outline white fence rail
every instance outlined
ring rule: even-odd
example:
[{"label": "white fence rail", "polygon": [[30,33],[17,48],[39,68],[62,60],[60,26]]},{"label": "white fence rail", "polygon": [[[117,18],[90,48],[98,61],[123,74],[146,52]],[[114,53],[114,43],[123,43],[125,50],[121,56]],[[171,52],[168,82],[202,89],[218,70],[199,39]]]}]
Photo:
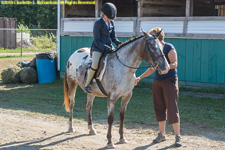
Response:
[{"label": "white fence rail", "polygon": [[[161,27],[164,31],[167,37],[172,37],[198,38],[215,39],[213,38],[225,39],[225,17],[139,17],[141,18],[133,17],[129,18],[123,17],[118,17],[115,21],[116,27],[115,29],[118,36],[122,37],[129,36],[135,36],[141,34],[141,28],[143,28],[146,32],[155,27]],[[98,18],[61,18],[61,36],[67,35],[74,36],[93,36],[93,27],[94,23]]]}]

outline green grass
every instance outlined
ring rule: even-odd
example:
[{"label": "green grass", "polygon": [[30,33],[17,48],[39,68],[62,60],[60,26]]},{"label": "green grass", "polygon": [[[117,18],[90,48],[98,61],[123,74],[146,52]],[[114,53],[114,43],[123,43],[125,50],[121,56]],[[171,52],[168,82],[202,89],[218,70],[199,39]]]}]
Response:
[{"label": "green grass", "polygon": [[33,58],[37,56],[35,55],[21,55],[23,56],[17,55],[3,55],[1,56],[0,57],[2,59],[11,59],[24,58]]},{"label": "green grass", "polygon": [[[30,52],[54,52],[56,51],[52,50],[52,48],[42,49],[38,49],[38,50],[30,48],[22,48],[22,52],[24,53],[27,52],[25,53]],[[0,53],[21,53],[21,48],[19,47],[15,49],[5,49],[1,48],[0,51]]]},{"label": "green grass", "polygon": [[178,89],[180,89],[180,91],[186,91],[195,92],[208,93],[221,94],[225,94],[225,89],[221,88],[213,88],[199,87],[194,87],[196,88],[192,87],[188,87],[182,86]]},{"label": "green grass", "polygon": [[[223,88],[212,88],[200,87],[180,86],[179,89],[179,91],[182,91],[180,92],[185,91],[193,92],[208,93],[221,94],[225,94],[225,89]],[[152,83],[150,82],[142,82],[142,81],[138,83],[137,88],[150,88],[151,90],[152,86]]]},{"label": "green grass", "polygon": [[[63,102],[63,80],[56,80],[55,82],[46,84],[41,84],[25,85],[21,84],[15,85],[5,85],[0,82],[0,87],[4,87],[4,90],[0,90],[0,107],[2,108],[14,110],[24,111],[31,115],[35,116],[40,115],[55,116],[64,119],[68,119],[68,114],[62,106]],[[187,123],[195,124],[212,128],[224,131],[225,119],[224,121],[225,107],[225,98],[218,99],[206,98],[200,98],[195,96],[185,95],[180,95],[179,102],[179,107],[181,119],[181,126],[183,126]],[[129,126],[130,125],[139,124],[148,127],[158,126],[155,120],[153,108],[152,97],[150,89],[142,88],[135,88],[133,94],[132,98],[128,105],[125,120],[125,124]],[[107,121],[107,98],[100,98],[96,97],[94,102],[93,109],[93,121],[101,122],[103,120]],[[81,120],[86,120],[86,112],[85,107],[86,95],[79,87],[76,94],[74,114],[74,118]],[[119,122],[120,99],[116,102],[115,111],[115,121]]]}]

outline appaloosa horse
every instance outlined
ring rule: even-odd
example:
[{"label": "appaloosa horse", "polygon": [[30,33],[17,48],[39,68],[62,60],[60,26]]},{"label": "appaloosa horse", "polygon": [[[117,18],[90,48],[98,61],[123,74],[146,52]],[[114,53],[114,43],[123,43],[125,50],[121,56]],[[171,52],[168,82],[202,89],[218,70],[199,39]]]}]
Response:
[{"label": "appaloosa horse", "polygon": [[[115,147],[112,141],[112,137],[111,132],[114,119],[114,107],[116,102],[118,98],[122,98],[121,104],[120,115],[120,126],[119,130],[120,138],[120,143],[125,143],[127,142],[123,134],[123,124],[127,105],[132,95],[132,91],[134,87],[136,78],[135,73],[140,64],[144,60],[157,69],[159,73],[164,74],[168,72],[169,66],[167,61],[162,51],[163,47],[157,38],[159,33],[155,36],[147,33],[143,31],[144,37],[143,35],[129,41],[123,44],[115,52],[108,55],[106,68],[101,82],[107,94],[107,97],[103,94],[95,82],[91,83],[92,93],[87,93],[86,107],[88,124],[90,134],[97,134],[92,124],[92,109],[93,103],[95,96],[108,98],[108,130],[107,137],[108,141],[107,146],[109,148],[115,148]],[[73,109],[75,102],[75,93],[78,85],[83,89],[84,89],[87,76],[87,72],[91,64],[90,49],[88,48],[82,48],[73,53],[69,59],[68,62],[64,79],[64,104],[66,109],[69,113],[69,132],[73,132],[72,120],[73,116]]]}]

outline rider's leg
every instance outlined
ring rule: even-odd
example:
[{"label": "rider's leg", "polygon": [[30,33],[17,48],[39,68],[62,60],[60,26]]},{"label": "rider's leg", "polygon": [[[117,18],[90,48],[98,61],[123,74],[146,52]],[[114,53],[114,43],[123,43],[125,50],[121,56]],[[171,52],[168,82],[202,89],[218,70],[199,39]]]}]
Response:
[{"label": "rider's leg", "polygon": [[90,71],[89,69],[88,75],[85,86],[85,91],[90,93],[91,92],[90,83],[98,67],[99,60],[102,54],[103,53],[101,53],[97,51],[93,51],[92,56],[92,65]]}]

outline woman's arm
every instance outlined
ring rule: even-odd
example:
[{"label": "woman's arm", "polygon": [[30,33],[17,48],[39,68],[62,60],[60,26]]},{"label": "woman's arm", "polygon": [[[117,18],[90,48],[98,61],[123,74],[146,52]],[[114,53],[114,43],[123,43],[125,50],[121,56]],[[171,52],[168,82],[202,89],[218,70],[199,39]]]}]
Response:
[{"label": "woman's arm", "polygon": [[170,66],[170,69],[174,69],[177,68],[177,55],[176,50],[173,49],[169,51],[171,52],[168,53],[168,57],[170,61],[170,65],[169,63]]},{"label": "woman's arm", "polygon": [[156,68],[152,67],[148,69],[142,74],[142,75],[136,78],[136,83],[135,84],[136,86],[138,82],[142,79],[146,77],[152,75],[150,74],[154,73],[155,69]]}]

